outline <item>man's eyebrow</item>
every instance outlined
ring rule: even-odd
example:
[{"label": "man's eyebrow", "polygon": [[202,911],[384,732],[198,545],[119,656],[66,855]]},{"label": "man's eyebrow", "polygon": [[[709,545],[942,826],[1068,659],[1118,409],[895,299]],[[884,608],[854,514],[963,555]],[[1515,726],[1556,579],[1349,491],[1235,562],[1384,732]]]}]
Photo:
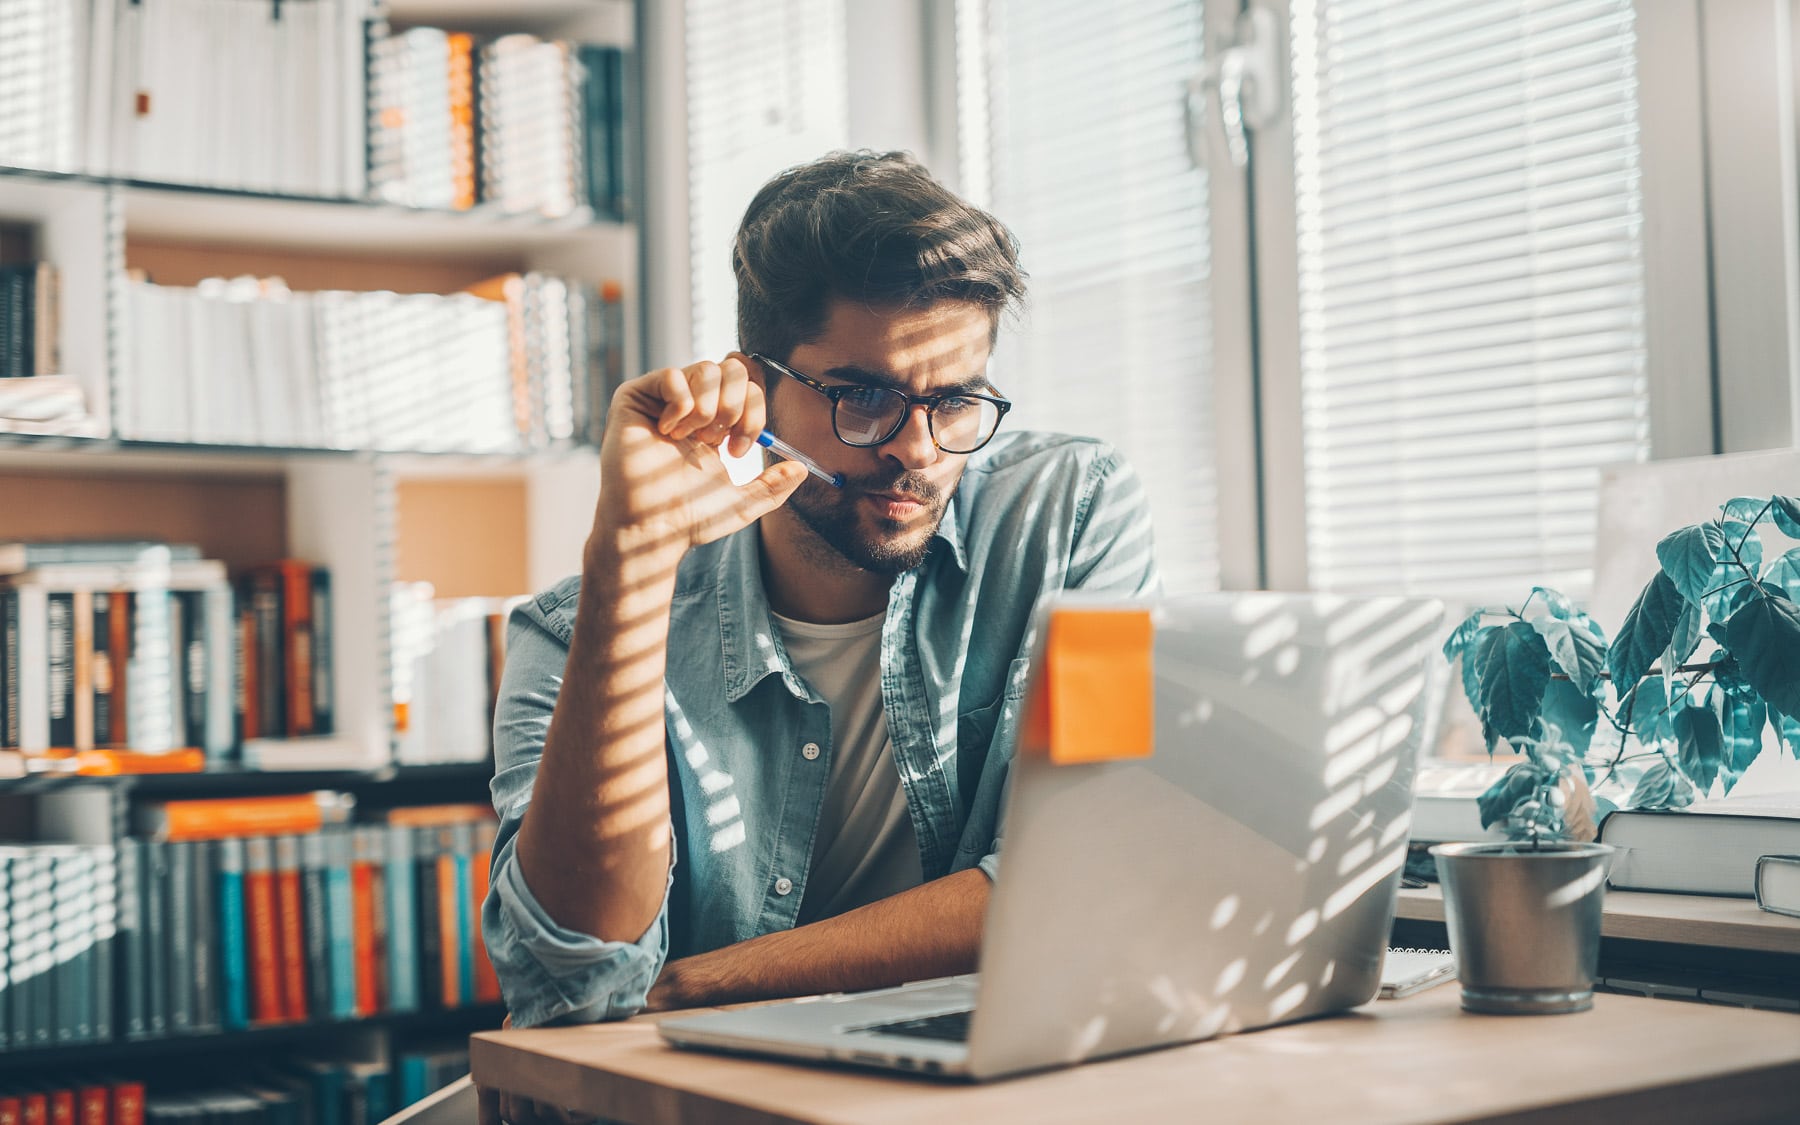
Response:
[{"label": "man's eyebrow", "polygon": [[[902,381],[886,373],[873,371],[852,365],[831,368],[822,373],[824,377],[865,385],[884,387],[911,394],[909,387]],[[935,394],[977,393],[997,394],[985,375],[975,375],[960,381],[937,388]]]}]

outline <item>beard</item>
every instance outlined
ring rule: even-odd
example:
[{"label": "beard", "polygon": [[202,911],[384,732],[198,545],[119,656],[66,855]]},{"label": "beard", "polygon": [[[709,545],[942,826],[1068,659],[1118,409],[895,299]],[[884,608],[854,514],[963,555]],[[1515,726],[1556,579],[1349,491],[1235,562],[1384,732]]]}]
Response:
[{"label": "beard", "polygon": [[[903,472],[896,475],[846,478],[842,490],[810,478],[791,496],[787,506],[836,555],[858,569],[890,577],[919,566],[927,556],[932,539],[944,515],[953,486],[948,494],[919,473]],[[857,505],[863,494],[884,492],[903,494],[925,506],[925,517],[909,535],[905,530],[909,524],[874,516],[872,531],[866,531]]]}]

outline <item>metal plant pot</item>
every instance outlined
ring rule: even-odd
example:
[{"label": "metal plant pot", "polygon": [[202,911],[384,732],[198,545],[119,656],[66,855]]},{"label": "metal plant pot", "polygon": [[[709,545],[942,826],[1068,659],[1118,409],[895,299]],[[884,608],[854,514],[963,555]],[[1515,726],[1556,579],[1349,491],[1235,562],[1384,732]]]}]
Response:
[{"label": "metal plant pot", "polygon": [[1552,1014],[1590,1009],[1598,963],[1605,878],[1613,846],[1591,843],[1460,843],[1432,846],[1443,891],[1447,929],[1462,986],[1462,1006],[1466,1011],[1502,1014]]}]

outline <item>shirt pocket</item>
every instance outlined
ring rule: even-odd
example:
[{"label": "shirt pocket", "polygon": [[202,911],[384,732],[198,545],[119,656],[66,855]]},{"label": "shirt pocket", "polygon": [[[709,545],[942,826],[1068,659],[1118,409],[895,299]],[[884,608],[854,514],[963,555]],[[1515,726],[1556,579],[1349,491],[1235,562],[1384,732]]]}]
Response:
[{"label": "shirt pocket", "polygon": [[[958,717],[957,769],[960,792],[968,799],[976,793],[988,771],[987,766],[996,733],[1003,719],[1010,724],[1009,730],[1016,730],[1020,719],[1020,703],[1027,685],[1030,661],[1028,657],[1021,657],[1010,662],[1001,694],[991,703]],[[1002,758],[996,764],[1002,768],[1011,758],[1016,737],[1003,738]],[[1005,714],[1010,706],[1012,714]]]}]

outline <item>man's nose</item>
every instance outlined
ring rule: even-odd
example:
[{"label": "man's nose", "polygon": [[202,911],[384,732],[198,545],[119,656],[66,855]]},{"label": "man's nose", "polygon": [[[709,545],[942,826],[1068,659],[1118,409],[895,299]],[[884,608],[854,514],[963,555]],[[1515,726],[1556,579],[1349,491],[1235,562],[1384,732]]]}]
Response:
[{"label": "man's nose", "polygon": [[940,454],[931,433],[928,407],[920,404],[909,404],[907,416],[900,429],[881,448],[883,455],[894,460],[908,470],[922,469],[936,462]]}]

